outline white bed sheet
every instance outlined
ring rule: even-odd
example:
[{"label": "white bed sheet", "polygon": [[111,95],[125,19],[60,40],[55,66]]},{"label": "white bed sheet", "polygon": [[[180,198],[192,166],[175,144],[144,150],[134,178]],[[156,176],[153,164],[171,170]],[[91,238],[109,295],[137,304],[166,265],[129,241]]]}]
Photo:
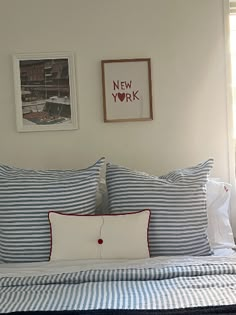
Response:
[{"label": "white bed sheet", "polygon": [[236,256],[236,250],[229,248],[224,248],[222,249],[215,249],[214,252],[214,256]]},{"label": "white bed sheet", "polygon": [[236,251],[229,249],[219,249],[214,251],[214,255],[210,256],[164,256],[135,260],[69,260],[27,263],[18,263],[0,264],[0,277],[18,277],[44,275],[48,275],[76,272],[88,270],[118,269],[127,268],[142,268],[149,267],[162,268],[166,266],[175,266],[177,265],[182,266],[191,264],[192,265],[197,265],[211,263],[217,264],[226,262],[229,263],[236,263]]}]

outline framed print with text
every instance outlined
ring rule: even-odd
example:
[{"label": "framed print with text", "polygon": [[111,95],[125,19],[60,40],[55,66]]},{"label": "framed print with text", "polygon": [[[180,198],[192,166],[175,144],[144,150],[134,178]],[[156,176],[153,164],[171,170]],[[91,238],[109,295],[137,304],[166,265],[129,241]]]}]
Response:
[{"label": "framed print with text", "polygon": [[103,101],[104,117],[104,122],[148,121],[153,119],[152,98],[151,64],[150,58],[140,58],[138,59],[127,59],[105,60],[101,60],[102,72]]}]

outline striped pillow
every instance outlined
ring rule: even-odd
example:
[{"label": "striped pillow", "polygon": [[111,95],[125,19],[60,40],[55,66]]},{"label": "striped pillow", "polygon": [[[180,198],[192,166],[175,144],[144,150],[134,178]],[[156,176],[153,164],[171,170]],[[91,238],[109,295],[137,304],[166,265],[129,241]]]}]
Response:
[{"label": "striped pillow", "polygon": [[206,195],[206,183],[208,179],[209,173],[213,165],[213,159],[210,159],[205,162],[197,165],[191,168],[177,170],[164,176],[158,177],[128,169],[117,165],[107,164],[106,178],[108,191],[110,209],[111,213],[119,213],[137,211],[147,208],[151,210],[151,216],[149,230],[149,238],[150,252],[151,256],[166,255],[209,255],[211,252],[206,232],[207,226]]},{"label": "striped pillow", "polygon": [[96,196],[101,167],[104,163],[105,159],[101,157],[94,165],[82,170],[34,170],[22,169],[1,165],[0,166],[0,262],[23,262],[46,261],[49,259],[50,251],[50,226],[48,220],[48,211],[53,210],[69,214],[95,214]]}]

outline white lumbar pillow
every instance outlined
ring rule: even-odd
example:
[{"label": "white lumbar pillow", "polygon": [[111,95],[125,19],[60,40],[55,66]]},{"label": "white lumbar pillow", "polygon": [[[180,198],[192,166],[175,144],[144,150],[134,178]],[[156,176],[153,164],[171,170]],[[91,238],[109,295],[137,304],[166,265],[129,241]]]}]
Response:
[{"label": "white lumbar pillow", "polygon": [[65,260],[88,259],[137,259],[149,257],[148,236],[148,228],[149,224],[150,210],[145,210],[130,214],[100,215],[67,215],[55,212],[49,212],[49,219],[51,227],[51,251],[50,260]]}]

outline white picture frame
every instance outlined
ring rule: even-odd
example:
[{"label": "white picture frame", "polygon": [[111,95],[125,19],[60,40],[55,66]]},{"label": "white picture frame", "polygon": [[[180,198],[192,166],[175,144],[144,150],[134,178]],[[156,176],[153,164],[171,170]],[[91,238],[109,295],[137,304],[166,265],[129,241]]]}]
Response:
[{"label": "white picture frame", "polygon": [[76,85],[75,68],[74,55],[70,52],[51,52],[49,53],[19,53],[13,55],[13,65],[16,112],[16,124],[18,132],[47,131],[56,130],[69,130],[78,129]]}]

